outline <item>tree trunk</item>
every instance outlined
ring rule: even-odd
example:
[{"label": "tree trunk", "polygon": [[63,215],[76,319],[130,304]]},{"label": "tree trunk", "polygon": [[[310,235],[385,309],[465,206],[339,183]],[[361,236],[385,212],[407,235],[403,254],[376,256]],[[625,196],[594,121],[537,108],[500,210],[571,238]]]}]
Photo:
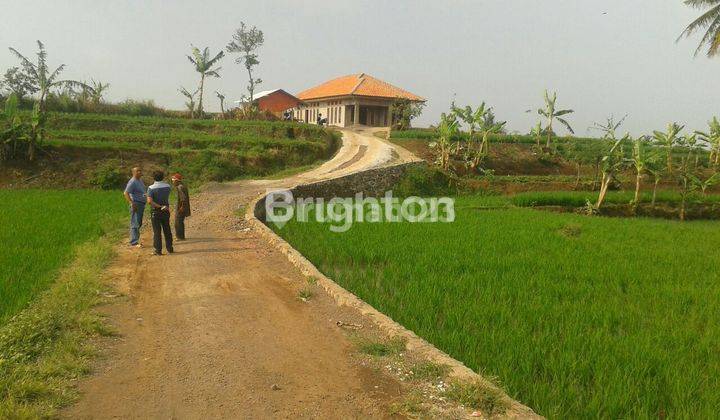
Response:
[{"label": "tree trunk", "polygon": [[249,83],[248,90],[250,95],[248,104],[251,108],[253,106],[254,94],[254,82],[251,69],[249,66],[246,66],[248,73],[249,79]]},{"label": "tree trunk", "polygon": [[686,195],[684,194],[683,193],[682,197],[680,213],[679,217],[681,221],[684,221],[685,219],[686,207]]},{"label": "tree trunk", "polygon": [[671,175],[672,175],[673,171],[672,164],[672,146],[669,146],[668,150],[667,159],[667,164],[668,174]]},{"label": "tree trunk", "polygon": [[199,100],[197,109],[199,118],[203,119],[203,100],[204,86],[204,82],[205,74],[201,72],[201,79],[199,89]]},{"label": "tree trunk", "polygon": [[579,188],[581,173],[581,166],[579,162],[577,164],[577,173],[576,180],[574,188],[574,190],[577,190]]},{"label": "tree trunk", "polygon": [[220,101],[221,111],[222,119],[225,119],[224,102],[224,101],[222,98]]},{"label": "tree trunk", "polygon": [[633,210],[636,214],[637,208],[639,204],[639,197],[641,182],[642,175],[639,171],[636,176],[636,181],[634,197],[633,202]]},{"label": "tree trunk", "polygon": [[596,207],[599,210],[604,201],[609,185],[612,179],[612,174],[605,174],[607,175],[603,175],[603,178],[599,195]]},{"label": "tree trunk", "polygon": [[651,204],[654,209],[656,202],[656,194],[658,185],[660,181],[660,178],[656,178],[654,182],[654,186],[652,196],[652,202]]}]

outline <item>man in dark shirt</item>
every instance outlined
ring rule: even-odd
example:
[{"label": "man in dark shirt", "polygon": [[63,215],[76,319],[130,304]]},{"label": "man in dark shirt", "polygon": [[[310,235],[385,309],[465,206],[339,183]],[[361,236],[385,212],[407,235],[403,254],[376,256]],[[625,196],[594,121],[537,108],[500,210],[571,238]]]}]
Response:
[{"label": "man in dark shirt", "polygon": [[177,173],[171,177],[172,184],[176,187],[177,199],[177,204],[175,214],[175,232],[177,240],[185,240],[185,223],[184,225],[185,218],[190,216],[190,203],[188,189],[183,183],[181,174]]},{"label": "man in dark shirt", "polygon": [[142,225],[143,216],[145,205],[145,186],[141,178],[142,172],[138,166],[132,169],[132,177],[128,182],[124,191],[124,196],[129,205],[130,215],[130,245],[140,247],[140,229]]},{"label": "man in dark shirt", "polygon": [[161,171],[157,171],[153,173],[154,183],[148,187],[147,198],[147,202],[151,207],[151,219],[153,230],[154,255],[162,255],[162,234],[164,235],[166,248],[169,253],[173,253],[172,233],[170,227],[170,221],[169,198],[171,189],[170,185],[163,181],[165,174]]}]

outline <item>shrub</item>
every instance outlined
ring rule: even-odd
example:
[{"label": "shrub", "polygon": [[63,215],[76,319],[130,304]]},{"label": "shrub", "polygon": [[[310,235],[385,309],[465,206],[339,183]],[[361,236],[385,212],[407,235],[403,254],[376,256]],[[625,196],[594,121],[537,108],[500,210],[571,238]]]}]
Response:
[{"label": "shrub", "polygon": [[400,180],[395,187],[395,194],[399,196],[424,196],[445,195],[451,193],[453,182],[452,178],[446,173],[436,167],[424,165],[422,166],[414,166],[409,168]]},{"label": "shrub", "polygon": [[91,175],[89,180],[90,184],[100,188],[104,190],[119,189],[123,187],[125,183],[125,176],[118,161],[108,161],[95,169]]}]

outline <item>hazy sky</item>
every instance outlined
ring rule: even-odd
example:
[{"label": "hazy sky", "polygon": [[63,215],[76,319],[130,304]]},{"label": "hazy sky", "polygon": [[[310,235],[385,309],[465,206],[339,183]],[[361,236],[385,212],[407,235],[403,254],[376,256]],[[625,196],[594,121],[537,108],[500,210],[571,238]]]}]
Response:
[{"label": "hazy sky", "polygon": [[[177,87],[195,88],[199,78],[185,57],[192,43],[199,47],[209,46],[214,53],[225,47],[240,20],[257,26],[266,34],[258,74],[264,81],[260,89],[283,88],[294,93],[340,75],[365,72],[428,98],[428,104],[417,125],[433,124],[455,96],[459,105],[489,102],[511,130],[527,132],[538,116],[524,111],[540,107],[544,88],[558,90],[560,106],[577,110],[569,119],[578,134],[586,134],[588,126],[610,114],[629,115],[625,128],[635,134],[662,127],[672,119],[700,129],[713,114],[720,114],[717,91],[720,59],[693,58],[697,38],[674,43],[680,31],[701,12],[685,7],[680,0],[592,0],[352,1],[338,0],[308,1],[197,1],[168,1],[0,0],[4,12],[0,41],[0,70],[16,64],[16,60],[5,47],[10,45],[29,55],[35,52],[34,39],[45,41],[51,64],[67,63],[66,78],[93,79],[111,82],[108,98],[114,101],[128,98],[153,99],[160,105],[177,110],[184,106]],[[244,69],[227,57],[222,63],[222,78],[206,82],[207,109],[220,109],[213,91],[225,92],[229,101],[240,97],[246,85]]]}]

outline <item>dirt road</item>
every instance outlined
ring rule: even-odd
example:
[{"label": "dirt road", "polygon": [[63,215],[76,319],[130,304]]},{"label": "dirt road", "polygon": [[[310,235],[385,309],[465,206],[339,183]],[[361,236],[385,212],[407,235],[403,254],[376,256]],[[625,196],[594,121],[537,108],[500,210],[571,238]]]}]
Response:
[{"label": "dirt road", "polygon": [[121,334],[104,345],[104,355],[93,375],[81,382],[82,399],[62,415],[73,418],[281,418],[294,417],[350,418],[387,417],[389,405],[400,398],[401,386],[392,379],[362,364],[353,352],[352,344],[334,323],[341,318],[351,316],[336,306],[330,298],[319,296],[308,303],[298,300],[297,289],[307,281],[284,257],[246,228],[241,220],[243,207],[265,189],[334,177],[391,162],[412,160],[412,155],[378,139],[369,132],[346,131],[342,148],[332,160],[309,172],[278,181],[246,181],[211,186],[194,197],[193,216],[189,219],[188,240],[177,244],[175,254],[158,257],[151,256],[149,225],[143,228],[144,249],[123,249],[110,270],[110,277],[123,296],[101,309]]}]

